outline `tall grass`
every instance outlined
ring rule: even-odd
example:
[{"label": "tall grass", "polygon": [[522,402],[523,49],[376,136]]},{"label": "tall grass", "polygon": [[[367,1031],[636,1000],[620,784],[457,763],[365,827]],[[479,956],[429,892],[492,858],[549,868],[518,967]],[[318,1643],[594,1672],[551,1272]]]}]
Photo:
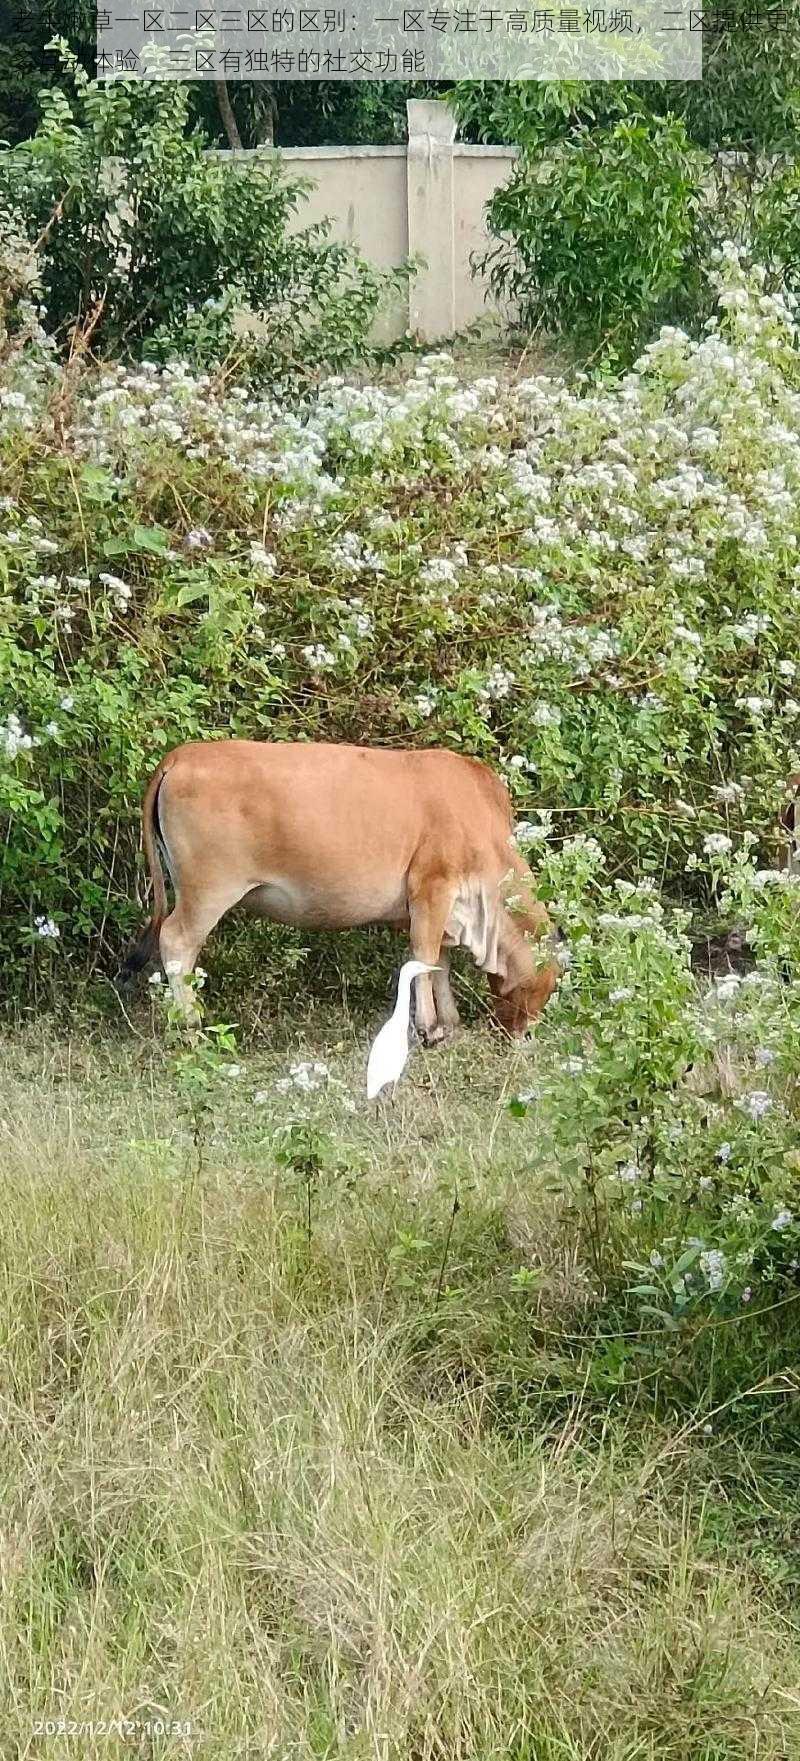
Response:
[{"label": "tall grass", "polygon": [[[36,1717],[96,1721],[63,1750],[77,1755],[151,1753],[434,1761],[686,1761],[779,1761],[800,1744],[800,1640],[774,1535],[799,1490],[789,1459],[762,1482],[753,1435],[707,1436],[692,1415],[597,1399],[582,1359],[568,1352],[585,1300],[574,1250],[502,1104],[521,1068],[478,1033],[440,1059],[416,1061],[396,1109],[375,1116],[360,1099],[361,1050],[344,1024],[323,1095],[303,1105],[329,1146],[315,1182],[310,1235],[301,1184],[275,1162],[276,1131],[301,1105],[273,1089],[287,1057],[255,1057],[219,1097],[199,1171],[163,1047],[33,1038],[4,1045],[0,1137],[3,1522],[0,1540],[0,1724],[4,1755],[60,1752],[58,1740],[33,1735]],[[146,1737],[145,1720],[190,1720],[192,1736]],[[140,1720],[130,1739],[100,1735],[97,1720]],[[460,1202],[443,1277],[439,1277],[455,1182]]]}]

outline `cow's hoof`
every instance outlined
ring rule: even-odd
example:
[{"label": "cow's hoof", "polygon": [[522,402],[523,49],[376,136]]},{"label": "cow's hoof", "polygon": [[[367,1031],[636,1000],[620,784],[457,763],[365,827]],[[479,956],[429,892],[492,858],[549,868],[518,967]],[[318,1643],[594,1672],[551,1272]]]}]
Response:
[{"label": "cow's hoof", "polygon": [[427,1048],[432,1048],[443,1044],[445,1040],[445,1034],[444,1030],[441,1026],[437,1025],[429,1030],[420,1032],[420,1037],[423,1045]]}]

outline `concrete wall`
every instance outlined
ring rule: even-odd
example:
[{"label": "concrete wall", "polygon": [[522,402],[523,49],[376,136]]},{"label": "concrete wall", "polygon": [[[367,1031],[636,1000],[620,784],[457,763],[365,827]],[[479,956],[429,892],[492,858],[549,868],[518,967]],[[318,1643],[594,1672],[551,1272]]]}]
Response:
[{"label": "concrete wall", "polygon": [[[324,217],[332,222],[332,237],[358,246],[364,256],[380,268],[399,266],[411,253],[424,258],[426,266],[418,272],[408,291],[380,323],[379,340],[390,341],[410,332],[425,342],[446,339],[481,318],[502,316],[482,279],[471,276],[470,254],[487,246],[484,207],[496,188],[508,180],[516,153],[511,147],[469,146],[454,141],[455,123],[449,107],[438,101],[410,100],[407,105],[409,143],[397,146],[304,148],[282,149],[280,156],[288,172],[313,180],[314,186],[293,223],[299,228]],[[235,158],[249,159],[249,153],[236,153]]]},{"label": "concrete wall", "polygon": [[483,277],[473,277],[470,268],[471,252],[481,254],[490,242],[484,219],[485,206],[498,187],[508,182],[516,156],[514,148],[499,146],[472,146],[456,144],[454,150],[455,273],[455,329],[463,329],[490,311],[502,317]]},{"label": "concrete wall", "polygon": [[[383,270],[398,266],[409,256],[406,149],[404,145],[381,147],[342,147],[286,149],[280,154],[291,174],[313,180],[313,187],[293,218],[292,227],[299,230],[316,221],[327,219],[332,222],[331,235],[338,241],[357,246],[365,258]],[[375,341],[389,343],[409,330],[408,296],[403,295],[384,310],[376,325]]]}]

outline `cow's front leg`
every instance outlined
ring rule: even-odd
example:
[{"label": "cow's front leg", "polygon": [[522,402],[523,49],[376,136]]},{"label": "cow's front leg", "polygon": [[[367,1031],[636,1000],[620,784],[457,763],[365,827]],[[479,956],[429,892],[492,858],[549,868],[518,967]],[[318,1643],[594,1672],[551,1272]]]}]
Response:
[{"label": "cow's front leg", "polygon": [[[432,965],[438,964],[445,927],[450,912],[454,891],[453,884],[448,880],[423,878],[418,881],[412,880],[409,891],[410,940],[413,957]],[[428,1045],[442,1042],[445,1030],[438,1022],[432,979],[440,975],[427,973],[417,978],[414,986],[416,1027],[421,1039]]]},{"label": "cow's front leg", "polygon": [[451,986],[449,953],[442,947],[438,957],[438,969],[431,974],[431,979],[438,1026],[442,1029],[444,1036],[449,1037],[456,1031],[460,1024],[459,1014]]}]

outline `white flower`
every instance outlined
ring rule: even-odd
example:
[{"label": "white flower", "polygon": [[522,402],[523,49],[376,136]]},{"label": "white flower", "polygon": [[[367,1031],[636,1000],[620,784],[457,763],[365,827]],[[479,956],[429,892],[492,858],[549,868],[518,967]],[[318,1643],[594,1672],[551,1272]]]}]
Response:
[{"label": "white flower", "polygon": [[772,1097],[766,1091],[753,1091],[742,1098],[738,1105],[755,1123],[763,1118],[771,1109],[773,1105]]},{"label": "white flower", "polygon": [[529,821],[521,821],[516,824],[513,836],[515,842],[522,849],[538,843],[546,841],[552,828],[549,823],[537,823]]},{"label": "white flower", "polygon": [[129,584],[112,574],[102,572],[99,576],[100,582],[108,588],[117,609],[121,612],[127,611],[131,601],[133,591]]},{"label": "white flower", "polygon": [[626,1184],[632,1184],[638,1182],[640,1178],[640,1171],[638,1165],[632,1161],[620,1167],[618,1171],[618,1177],[620,1181]]},{"label": "white flower", "polygon": [[515,674],[511,671],[503,668],[498,664],[494,664],[490,671],[480,694],[491,700],[502,700],[508,696],[515,681]]},{"label": "white flower", "polygon": [[278,1080],[276,1086],[280,1092],[287,1092],[294,1087],[305,1093],[313,1092],[323,1086],[329,1078],[329,1067],[321,1060],[298,1062],[291,1065],[288,1076]]},{"label": "white flower", "polygon": [[336,665],[336,655],[322,644],[306,645],[302,650],[303,657],[315,671],[321,671],[328,670]]},{"label": "white flower", "polygon": [[725,1165],[729,1161],[732,1153],[732,1146],[730,1142],[724,1141],[718,1148],[716,1152],[716,1158]]},{"label": "white flower", "polygon": [[159,971],[154,971],[149,977],[148,982],[150,986],[156,987],[162,985],[162,973]]},{"label": "white flower", "polygon": [[225,1066],[224,1071],[225,1076],[231,1079],[238,1079],[242,1074],[242,1066],[238,1064],[234,1063],[229,1065]]},{"label": "white flower", "polygon": [[415,699],[415,705],[418,712],[425,720],[434,712],[436,706],[434,698],[428,694],[419,694]]},{"label": "white flower", "polygon": [[571,1056],[562,1061],[560,1068],[566,1073],[570,1075],[578,1075],[582,1073],[585,1068],[585,1059],[578,1056]]},{"label": "white flower", "polygon": [[420,571],[419,580],[428,585],[453,584],[457,582],[457,574],[455,566],[448,558],[436,558],[429,561]]},{"label": "white flower", "polygon": [[50,917],[43,915],[37,915],[34,920],[34,925],[39,936],[44,939],[58,939],[60,936],[60,929]]},{"label": "white flower", "polygon": [[719,1290],[723,1285],[726,1267],[726,1260],[724,1252],[718,1249],[712,1249],[701,1253],[699,1262],[701,1270],[705,1273],[710,1290]]},{"label": "white flower", "polygon": [[622,986],[613,989],[609,995],[609,1003],[616,1004],[633,999],[634,993],[632,987]]},{"label": "white flower", "polygon": [[705,837],[703,845],[704,854],[711,856],[729,854],[732,850],[733,846],[731,838],[722,833],[711,833]]},{"label": "white flower", "polygon": [[774,1217],[772,1223],[772,1229],[779,1232],[782,1231],[791,1225],[793,1221],[793,1213],[787,1209],[782,1209]]},{"label": "white flower", "polygon": [[0,743],[8,758],[13,759],[19,751],[30,750],[33,745],[32,736],[24,732],[22,724],[18,716],[12,712],[8,717],[5,727],[0,727]]},{"label": "white flower", "polygon": [[739,639],[751,643],[755,641],[759,635],[765,632],[769,627],[771,620],[769,616],[765,614],[747,613],[741,622],[733,626],[733,632]]},{"label": "white flower", "polygon": [[652,1267],[657,1270],[663,1268],[665,1263],[662,1255],[655,1249],[650,1252],[649,1262]]},{"label": "white flower", "polygon": [[66,694],[61,697],[59,706],[66,714],[74,708],[74,699],[70,694]]},{"label": "white flower", "polygon": [[755,1052],[755,1062],[760,1067],[767,1067],[774,1063],[776,1058],[776,1053],[771,1048],[765,1047],[758,1047]]}]

